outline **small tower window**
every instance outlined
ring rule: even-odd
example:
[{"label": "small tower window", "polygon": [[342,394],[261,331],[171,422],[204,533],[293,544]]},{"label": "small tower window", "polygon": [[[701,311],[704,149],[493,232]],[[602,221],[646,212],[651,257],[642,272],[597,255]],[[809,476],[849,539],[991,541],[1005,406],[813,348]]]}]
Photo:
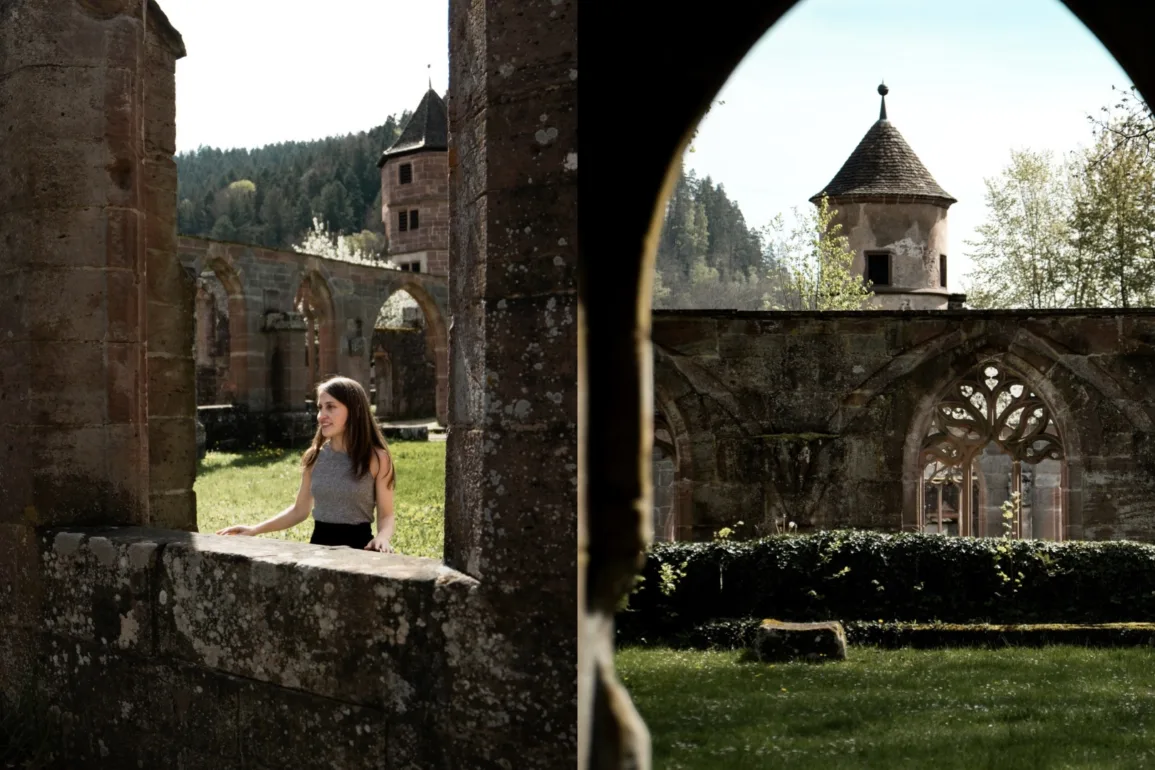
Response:
[{"label": "small tower window", "polygon": [[399,231],[404,232],[408,229],[408,212],[402,210],[399,214],[398,219]]},{"label": "small tower window", "polygon": [[939,254],[939,282],[940,286],[945,288],[947,285],[947,255],[943,254]]},{"label": "small tower window", "polygon": [[890,271],[890,252],[868,252],[865,254],[866,260],[866,277],[873,285],[880,286],[887,286],[891,285]]},{"label": "small tower window", "polygon": [[412,182],[412,163],[406,163],[399,166],[399,184],[408,184]]},{"label": "small tower window", "polygon": [[418,214],[418,210],[409,210],[409,229],[414,230],[418,229],[419,223]]}]

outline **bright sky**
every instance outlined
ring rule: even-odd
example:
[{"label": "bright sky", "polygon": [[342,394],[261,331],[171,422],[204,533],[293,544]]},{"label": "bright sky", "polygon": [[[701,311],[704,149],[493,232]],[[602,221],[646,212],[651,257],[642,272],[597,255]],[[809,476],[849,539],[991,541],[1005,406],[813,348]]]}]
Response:
[{"label": "bright sky", "polygon": [[[717,97],[725,101],[707,116],[686,165],[724,185],[752,226],[764,226],[776,213],[804,206],[833,176],[878,116],[878,82],[889,85],[888,115],[942,187],[960,201],[950,208],[951,290],[962,290],[961,276],[969,267],[964,243],[984,216],[983,177],[997,175],[1014,147],[1067,151],[1090,140],[1086,115],[1112,102],[1111,86],[1128,87],[1131,83],[1109,53],[1058,0],[803,0],[753,48]],[[442,0],[327,0],[322,5],[245,0],[159,0],[185,41],[189,55],[177,63],[177,149],[183,152],[200,146],[251,147],[287,140],[306,140],[366,130],[419,103],[431,74],[434,87],[444,94],[448,80],[448,4]]]},{"label": "bright sky", "polygon": [[384,123],[389,115],[415,109],[427,89],[431,75],[433,87],[444,95],[448,81],[448,3],[442,0],[326,0],[322,3],[274,2],[267,0],[159,0],[160,6],[183,38],[188,55],[176,65],[177,151],[184,152],[205,145],[221,148],[254,147],[290,140],[308,140],[363,131]]},{"label": "bright sky", "polygon": [[1131,81],[1098,40],[1057,0],[804,0],[768,32],[740,64],[717,98],[722,100],[702,122],[694,153],[686,154],[686,166],[723,184],[729,196],[738,201],[749,225],[763,226],[779,211],[788,217],[829,182],[879,115],[878,83],[888,84],[887,115],[944,190],[960,201],[949,208],[950,270],[948,289],[963,291],[962,274],[970,269],[965,242],[985,217],[983,177],[995,176],[1008,163],[1011,148],[1052,149],[1058,156],[1092,140],[1086,116],[1115,101],[1111,86],[1130,88]]}]

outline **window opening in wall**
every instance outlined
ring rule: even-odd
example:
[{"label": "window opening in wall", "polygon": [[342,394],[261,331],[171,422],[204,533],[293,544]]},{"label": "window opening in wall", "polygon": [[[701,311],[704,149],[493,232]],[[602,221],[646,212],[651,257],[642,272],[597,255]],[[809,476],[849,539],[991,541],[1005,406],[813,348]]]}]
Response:
[{"label": "window opening in wall", "polygon": [[421,263],[418,261],[414,262],[407,262],[399,263],[399,269],[403,271],[419,273],[421,270]]},{"label": "window opening in wall", "polygon": [[418,210],[409,210],[409,229],[414,230],[418,229],[419,224],[418,215]]},{"label": "window opening in wall", "polygon": [[1049,406],[1016,375],[996,362],[987,361],[954,384],[934,408],[930,426],[919,455],[920,473],[919,515],[921,531],[947,535],[1062,540],[1065,511],[1065,459],[1062,443]]},{"label": "window opening in wall", "polygon": [[412,182],[412,164],[406,163],[399,166],[399,184],[408,184]]},{"label": "window opening in wall", "polygon": [[940,254],[939,259],[939,282],[940,286],[945,288],[947,285],[947,255],[943,254]]},{"label": "window opening in wall", "polygon": [[866,279],[876,286],[889,286],[891,282],[890,277],[890,256],[889,252],[866,252]]},{"label": "window opening in wall", "polygon": [[408,227],[408,219],[407,212],[401,211],[398,218],[399,231],[403,232],[407,231]]}]

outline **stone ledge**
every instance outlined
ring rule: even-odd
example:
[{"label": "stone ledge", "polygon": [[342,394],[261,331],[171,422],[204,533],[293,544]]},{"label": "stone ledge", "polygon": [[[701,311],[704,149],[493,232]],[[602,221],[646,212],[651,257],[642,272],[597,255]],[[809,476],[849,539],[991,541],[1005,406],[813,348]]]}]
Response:
[{"label": "stone ledge", "polygon": [[421,702],[444,690],[459,647],[481,631],[477,581],[434,560],[258,538],[226,537],[133,527],[57,529],[40,533],[41,560],[46,584],[44,628],[61,636],[146,656],[182,660],[205,668],[399,714],[422,710]]}]

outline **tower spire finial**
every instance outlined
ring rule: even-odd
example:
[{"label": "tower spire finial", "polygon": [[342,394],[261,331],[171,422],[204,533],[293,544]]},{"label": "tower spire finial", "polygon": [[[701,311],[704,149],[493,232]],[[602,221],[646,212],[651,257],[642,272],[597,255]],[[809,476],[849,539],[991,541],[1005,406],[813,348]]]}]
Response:
[{"label": "tower spire finial", "polygon": [[881,97],[880,115],[878,120],[887,120],[885,97],[888,94],[889,90],[883,81],[879,86],[877,90]]},{"label": "tower spire finial", "polygon": [[429,89],[432,90],[431,71],[431,64],[427,64],[427,69]]}]

